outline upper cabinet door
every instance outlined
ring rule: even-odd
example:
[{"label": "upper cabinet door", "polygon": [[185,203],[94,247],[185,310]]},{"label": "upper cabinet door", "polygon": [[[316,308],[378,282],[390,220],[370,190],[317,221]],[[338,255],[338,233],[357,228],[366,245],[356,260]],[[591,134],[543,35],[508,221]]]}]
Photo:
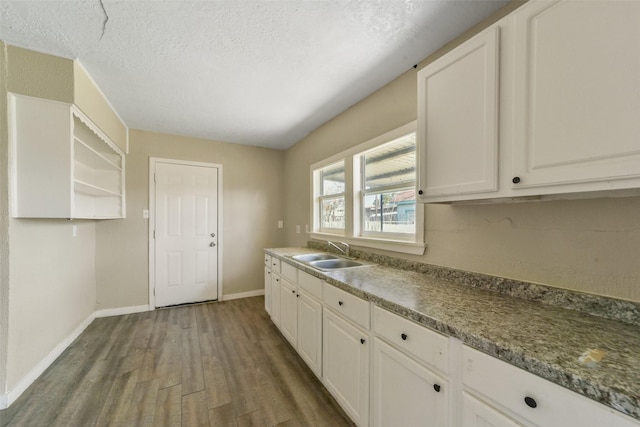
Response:
[{"label": "upper cabinet door", "polygon": [[582,191],[637,187],[638,182],[630,179],[640,177],[640,1],[536,1],[527,4],[515,12],[515,66],[513,172],[513,189],[539,187],[539,194],[570,192],[572,187],[583,185]]},{"label": "upper cabinet door", "polygon": [[427,66],[418,73],[418,135],[420,175],[419,191],[422,202],[455,200],[455,195],[494,192],[498,187],[498,98],[499,76],[499,27],[495,25]]}]

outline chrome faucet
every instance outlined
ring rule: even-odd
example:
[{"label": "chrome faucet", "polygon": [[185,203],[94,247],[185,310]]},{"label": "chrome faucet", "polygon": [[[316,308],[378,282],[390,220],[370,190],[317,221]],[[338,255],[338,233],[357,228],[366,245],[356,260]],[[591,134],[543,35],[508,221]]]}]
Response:
[{"label": "chrome faucet", "polygon": [[327,241],[328,247],[333,247],[343,254],[347,257],[350,257],[350,246],[348,243],[344,242],[337,242],[345,247],[344,248],[344,249],[340,247],[335,243],[331,241]]}]

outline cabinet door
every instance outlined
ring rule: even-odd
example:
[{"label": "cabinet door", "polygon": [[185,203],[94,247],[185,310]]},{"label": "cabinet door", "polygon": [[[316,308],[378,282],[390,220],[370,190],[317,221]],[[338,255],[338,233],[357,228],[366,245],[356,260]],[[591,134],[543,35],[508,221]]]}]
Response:
[{"label": "cabinet door", "polygon": [[495,26],[473,38],[421,70],[418,74],[418,117],[419,173],[421,197],[423,201],[456,200],[448,196],[474,193],[493,192],[497,190],[498,174],[497,164],[498,140],[499,27]]},{"label": "cabinet door", "polygon": [[297,350],[302,358],[317,375],[321,378],[322,342],[322,305],[310,297],[303,293],[299,293],[298,304],[298,329],[297,342],[298,346]]},{"label": "cabinet door", "polygon": [[547,1],[529,3],[514,13],[515,37],[515,101],[513,189],[540,187],[538,194],[568,192],[567,188],[559,185],[592,183],[584,191],[613,188],[627,188],[634,185],[628,178],[640,178],[640,1]]},{"label": "cabinet door", "polygon": [[463,426],[468,427],[519,427],[522,426],[512,420],[483,402],[477,399],[466,392],[463,392]]},{"label": "cabinet door", "polygon": [[372,397],[372,416],[371,425],[376,426],[424,426],[427,419],[430,426],[448,426],[448,398],[449,390],[448,383],[429,370],[376,337],[374,344],[373,354]]},{"label": "cabinet door", "polygon": [[271,310],[271,318],[274,324],[279,326],[281,322],[281,279],[279,275],[274,273],[272,269],[271,275],[272,277],[272,287]]},{"label": "cabinet door", "polygon": [[267,313],[271,314],[271,310],[272,288],[272,281],[271,272],[270,268],[265,267],[264,279],[265,293],[265,309]]},{"label": "cabinet door", "polygon": [[290,283],[286,280],[282,279],[281,298],[281,303],[280,308],[281,312],[280,319],[281,319],[280,328],[283,334],[291,343],[295,348],[297,345],[297,292],[296,286]]},{"label": "cabinet door", "polygon": [[362,426],[368,425],[369,373],[369,348],[368,335],[328,309],[323,310],[323,376],[324,384],[356,424]]}]

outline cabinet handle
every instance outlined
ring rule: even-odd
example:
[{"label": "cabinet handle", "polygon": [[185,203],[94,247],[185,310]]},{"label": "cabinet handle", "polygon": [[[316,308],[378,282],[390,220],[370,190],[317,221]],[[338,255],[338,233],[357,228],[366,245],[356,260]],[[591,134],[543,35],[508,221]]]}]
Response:
[{"label": "cabinet handle", "polygon": [[418,193],[420,195],[424,194],[423,193],[423,190],[419,190]]},{"label": "cabinet handle", "polygon": [[535,399],[531,397],[527,396],[524,399],[525,404],[531,408],[535,408],[537,407],[537,403]]},{"label": "cabinet handle", "polygon": [[513,178],[512,181],[515,185],[516,184],[520,183],[521,180],[519,176],[518,178],[517,176]]},{"label": "cabinet handle", "polygon": [[436,392],[440,392],[441,388],[442,387],[438,384],[434,384],[434,386],[433,387]]},{"label": "cabinet handle", "polygon": [[344,303],[342,301],[339,301],[338,303],[341,307]]},{"label": "cabinet handle", "polygon": [[365,344],[366,340],[365,342],[365,339],[361,338],[360,340],[361,344]]},{"label": "cabinet handle", "polygon": [[401,336],[402,340],[406,341],[408,337],[405,333],[402,333]]}]

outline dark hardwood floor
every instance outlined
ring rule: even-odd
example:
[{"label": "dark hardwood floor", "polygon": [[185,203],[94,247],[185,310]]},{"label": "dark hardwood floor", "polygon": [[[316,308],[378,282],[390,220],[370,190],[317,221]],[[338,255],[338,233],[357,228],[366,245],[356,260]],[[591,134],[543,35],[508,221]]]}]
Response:
[{"label": "dark hardwood floor", "polygon": [[245,299],[171,308],[136,314],[97,319],[78,338],[11,407],[0,412],[0,426],[258,426],[331,426],[352,425],[334,400],[274,326],[264,309],[263,296]]}]

